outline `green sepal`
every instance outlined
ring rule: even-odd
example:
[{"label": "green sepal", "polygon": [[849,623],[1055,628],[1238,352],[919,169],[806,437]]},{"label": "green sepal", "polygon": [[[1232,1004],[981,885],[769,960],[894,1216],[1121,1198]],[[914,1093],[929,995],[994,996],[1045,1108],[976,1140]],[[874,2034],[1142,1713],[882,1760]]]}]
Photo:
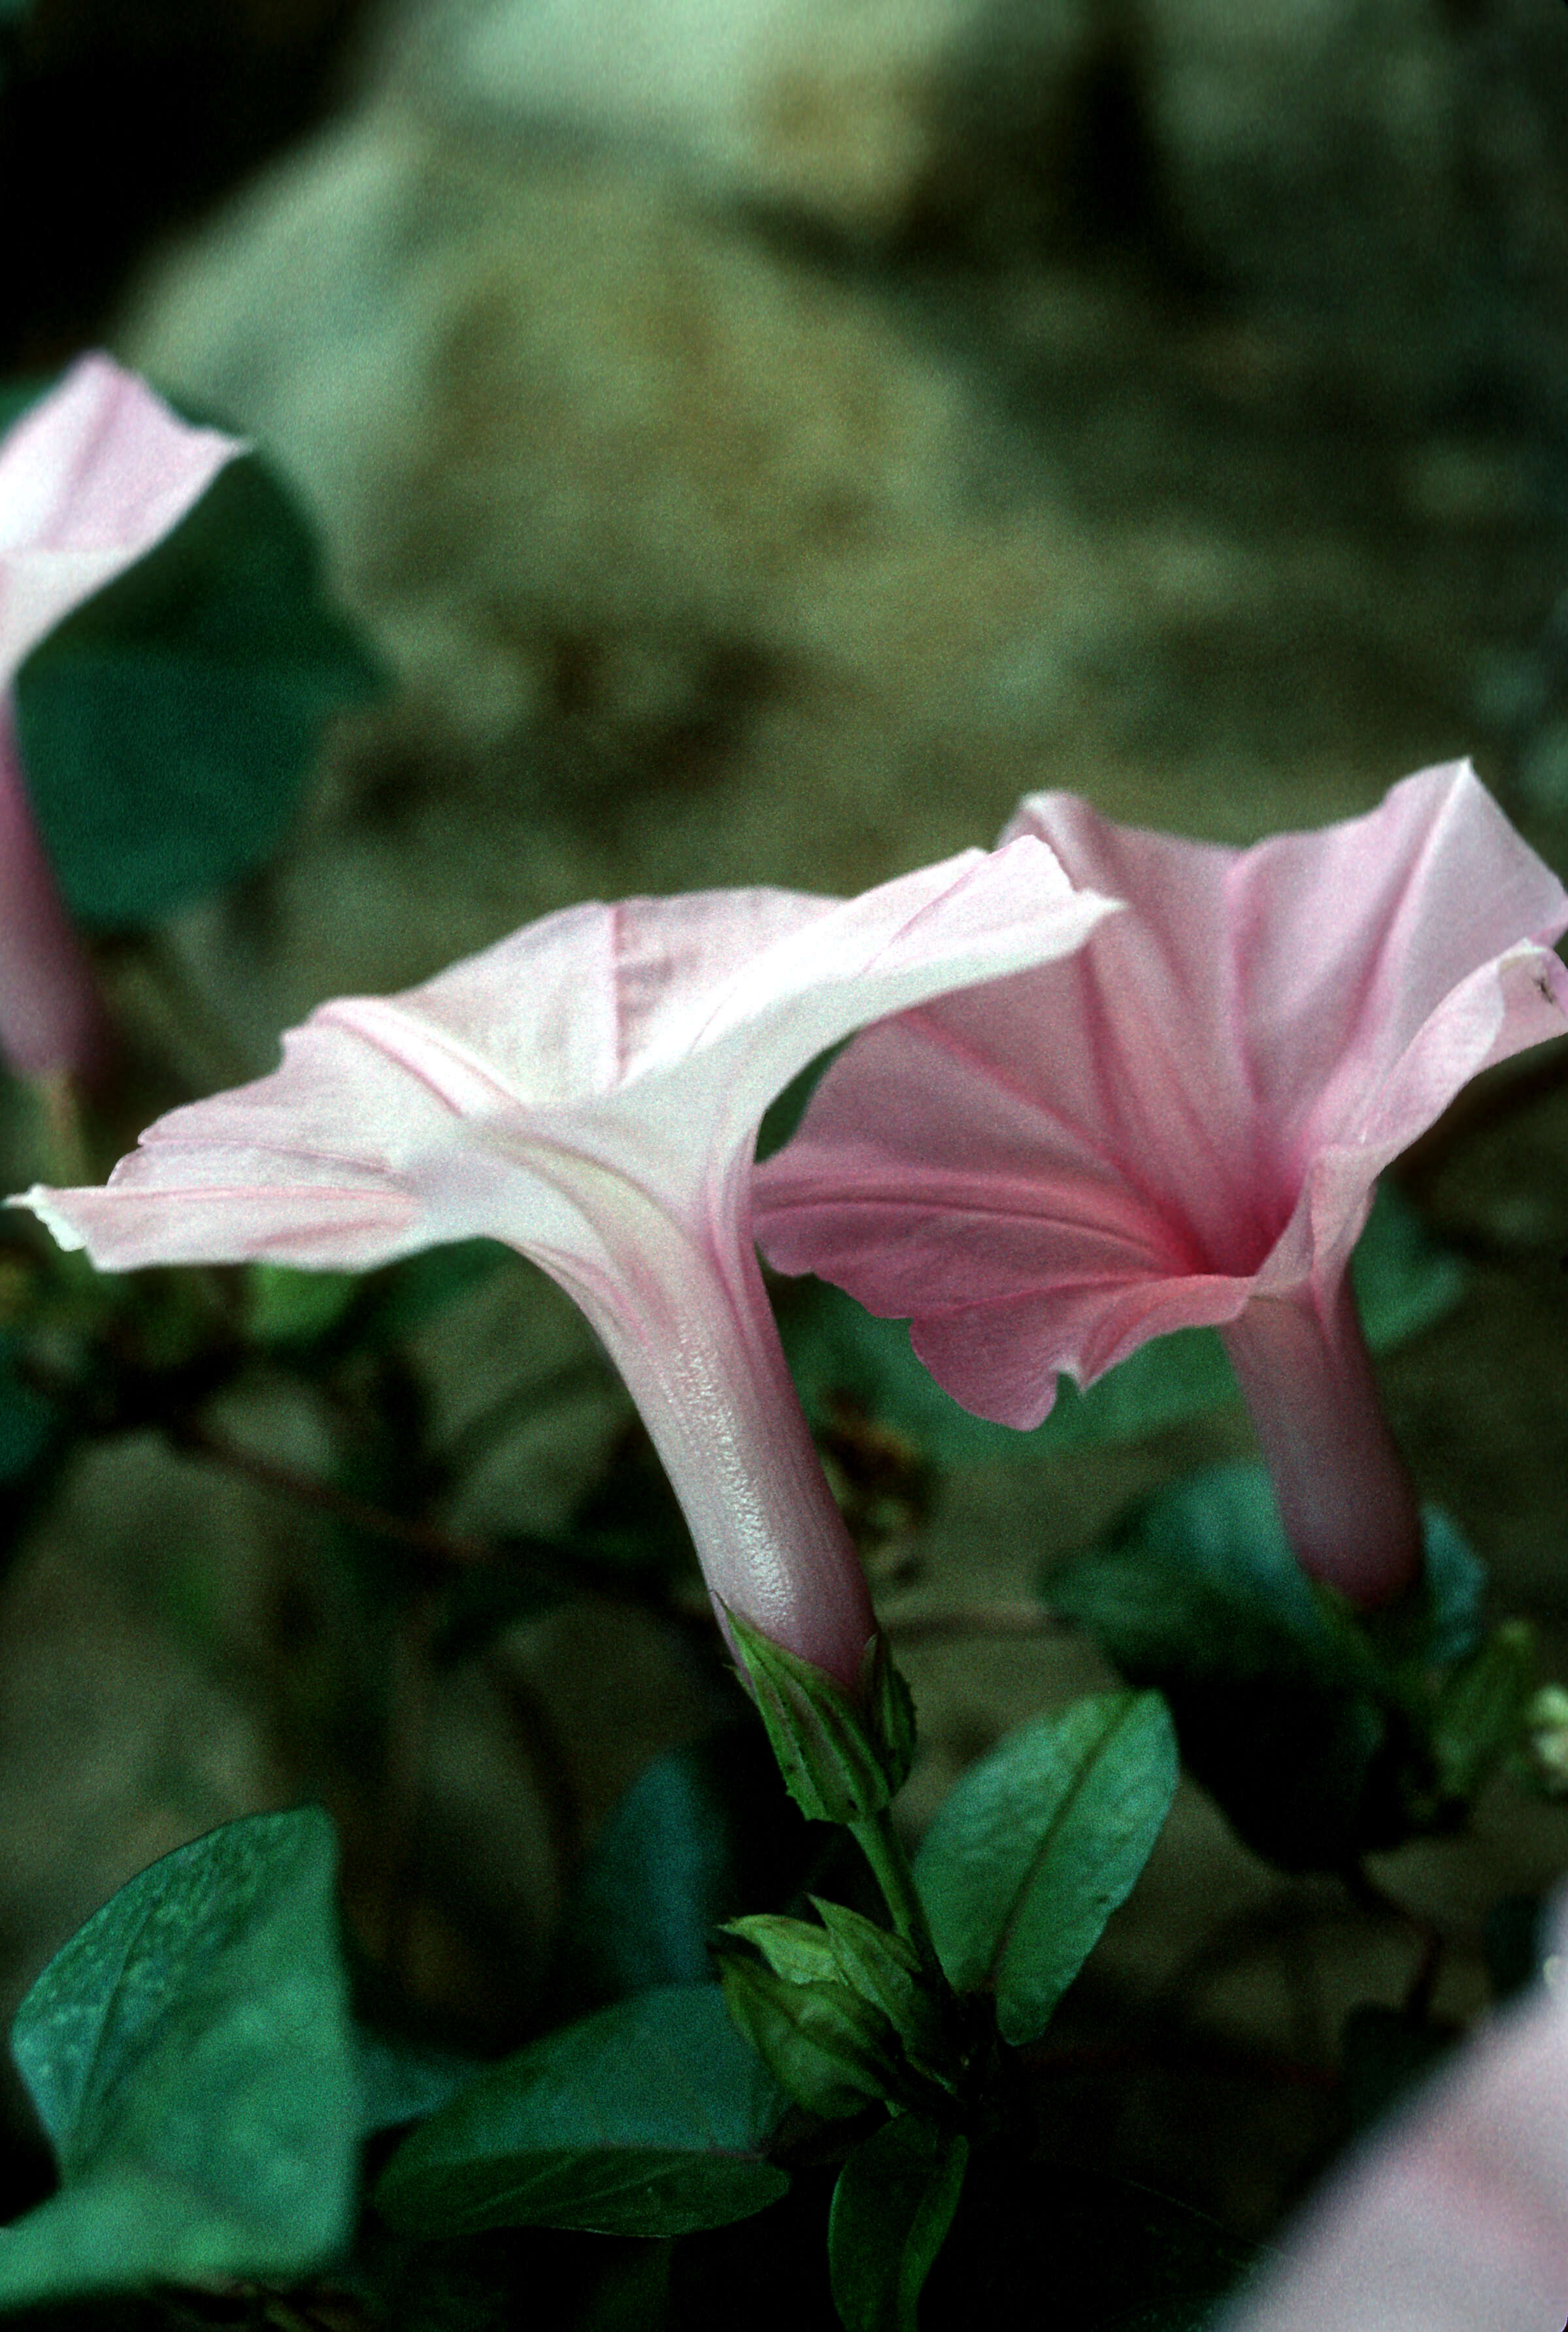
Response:
[{"label": "green sepal", "polygon": [[880,1630],[867,1648],[857,1694],[852,1695],[824,1671],[789,1652],[726,1609],[726,1620],[788,1789],[808,1818],[846,1825],[866,1819],[885,1808],[907,1775],[913,1752],[914,1719],[909,1689],[894,1668]]},{"label": "green sepal", "polygon": [[904,2043],[915,2068],[951,2088],[942,2006],[923,1974],[919,1956],[909,1943],[850,1908],[813,1897],[811,1900],[825,1926],[839,1977],[884,2016]]},{"label": "green sepal", "polygon": [[722,1933],[738,1936],[754,1947],[773,1974],[796,1985],[823,1982],[838,1983],[844,1976],[827,1933],[809,1923],[781,1915],[759,1914],[743,1916],[723,1925]]},{"label": "green sepal", "polygon": [[1501,1760],[1522,1744],[1526,1729],[1526,1714],[1536,1690],[1537,1660],[1535,1633],[1528,1622],[1516,1620],[1503,1623],[1445,1677],[1435,1696],[1430,1723],[1429,1744],[1440,1786],[1447,1794],[1471,1802]]},{"label": "green sepal", "polygon": [[898,2069],[884,2019],[849,1987],[835,1981],[793,1981],[751,1954],[726,1950],[719,1956],[719,1974],[731,2019],[755,2049],[776,2082],[802,2107],[827,2120],[858,2113],[869,2101],[887,2098],[898,2086]]},{"label": "green sepal", "polygon": [[867,1648],[863,1664],[861,1687],[869,1709],[873,1740],[878,1744],[888,1776],[890,1796],[895,1794],[907,1778],[913,1761],[917,1730],[913,1700],[908,1683],[894,1661],[887,1639],[879,1628]]},{"label": "green sepal", "polygon": [[883,2125],[847,2156],[836,2187],[828,2222],[829,2263],[833,2299],[846,2332],[915,2332],[919,2296],[956,2213],[968,2163],[970,2145],[962,2135],[943,2129],[919,2114],[904,2114]]}]

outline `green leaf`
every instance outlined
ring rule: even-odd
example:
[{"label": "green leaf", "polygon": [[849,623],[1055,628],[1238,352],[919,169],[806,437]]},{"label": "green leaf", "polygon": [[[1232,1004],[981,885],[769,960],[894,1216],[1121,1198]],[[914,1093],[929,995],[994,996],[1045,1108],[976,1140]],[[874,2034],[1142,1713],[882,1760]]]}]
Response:
[{"label": "green leaf", "polygon": [[334,2256],[353,2225],[359,2103],[333,1905],[335,1848],[328,1817],[310,1808],[237,1821],[160,1860],[128,1884],[59,1953],[24,2000],[12,2031],[14,2056],[60,2162],[61,2191],[0,2235],[0,2304],[13,2306],[158,2281],[300,2275]]},{"label": "green leaf", "polygon": [[835,1980],[781,1974],[769,1964],[727,1949],[719,1957],[720,1977],[730,2014],[780,2088],[805,2108],[827,2120],[858,2113],[869,2101],[891,2097],[898,2088],[900,2069],[885,2020],[851,1988]]},{"label": "green leaf", "polygon": [[1476,1640],[1483,1572],[1452,1525],[1436,1513],[1426,1515],[1427,1572],[1420,1587],[1397,1608],[1363,1622],[1306,1579],[1286,1541],[1267,1474],[1259,1465],[1204,1468],[1137,1507],[1100,1550],[1053,1571],[1044,1585],[1053,1609],[1085,1626],[1131,1684],[1162,1690],[1174,1716],[1184,1764],[1217,1800],[1245,1842],[1285,1869],[1343,1869],[1366,1851],[1391,1846],[1442,1821],[1440,1774],[1421,1739],[1426,1672],[1466,1653]]},{"label": "green leaf", "polygon": [[[894,2060],[887,2041],[895,2033],[916,2072],[951,2089],[953,2074],[942,2002],[923,1974],[917,1952],[903,1939],[848,1907],[812,1896],[821,1926],[779,1915],[751,1915],[729,1922],[723,1930],[754,1947],[773,1975],[794,1986],[827,1987],[826,1997],[836,2000],[845,1986],[864,2004],[867,2016],[855,2021],[855,2032],[867,2040],[874,2094],[882,2094]],[[823,2111],[814,2094],[808,2098],[781,2062],[776,2069],[782,2085],[801,2101]],[[768,2061],[770,2041],[757,2031],[743,2004],[739,2014]],[[786,2045],[798,2050],[799,2038],[792,2028]]]},{"label": "green leaf", "polygon": [[570,1972],[580,1978],[587,1963],[589,1992],[618,1995],[675,1983],[699,1984],[711,1981],[708,1934],[734,1905],[733,1857],[726,1805],[710,1764],[699,1749],[671,1752],[649,1763],[612,1811],[591,1847],[564,1921]]},{"label": "green leaf", "polygon": [[915,2114],[904,2114],[884,2124],[850,2154],[837,2183],[830,2213],[828,2237],[832,2295],[846,2332],[915,2332],[919,2297],[958,2207],[969,2155],[968,2140]]},{"label": "green leaf", "polygon": [[849,1040],[845,1038],[819,1054],[779,1093],[762,1114],[755,1146],[755,1157],[759,1163],[776,1153],[794,1135],[817,1084]]},{"label": "green leaf", "polygon": [[[1084,1393],[1066,1376],[1058,1380],[1056,1406],[1040,1427],[1024,1434],[972,1416],[942,1391],[912,1352],[904,1323],[874,1318],[837,1288],[811,1281],[789,1291],[780,1305],[780,1330],[798,1385],[811,1414],[826,1421],[835,1397],[847,1397],[869,1415],[907,1435],[931,1460],[956,1466],[1130,1440],[1162,1430],[1237,1397],[1236,1381],[1216,1330],[1181,1330],[1146,1343]],[[1391,1185],[1382,1186],[1353,1260],[1352,1276],[1369,1345],[1385,1350],[1444,1315],[1462,1293],[1463,1267],[1434,1242],[1417,1214]]]},{"label": "green leaf", "polygon": [[483,2074],[414,2134],[391,2158],[376,2189],[376,2205],[396,2229],[422,2236],[448,2236],[502,2226],[543,2225],[626,2235],[668,2236],[725,2224],[760,2210],[784,2192],[789,2181],[760,2152],[781,2110],[779,2098],[755,2055],[732,2025],[718,1987],[708,1983],[646,1992],[548,2036]]},{"label": "green leaf", "polygon": [[1247,1677],[1349,1683],[1336,1631],[1285,1540],[1271,1483],[1261,1465],[1239,1464],[1201,1469],[1137,1506],[1100,1549],[1050,1572],[1045,1586],[1054,1610],[1084,1624],[1127,1676],[1142,1680],[1158,1675]]},{"label": "green leaf", "polygon": [[292,818],[326,718],[377,692],[383,678],[368,652],[324,597],[313,535],[290,496],[257,456],[229,463],[186,519],[145,559],[75,612],[29,656],[17,679],[18,731],[32,799],[69,906],[90,925],[131,930],[153,922],[257,865],[277,847]]},{"label": "green leaf", "polygon": [[376,1342],[393,1343],[407,1335],[446,1305],[473,1291],[502,1268],[526,1269],[520,1256],[494,1239],[477,1238],[425,1250],[371,1274],[362,1281],[367,1309],[366,1333]]},{"label": "green leaf", "polygon": [[959,1992],[994,1987],[1002,2037],[1017,2046],[1037,2039],[1118,1905],[1125,1898],[1145,1864],[1169,1809],[1177,1777],[1176,1746],[1167,1712],[1157,1694],[1110,1693],[1084,1699],[1064,1713],[1020,1727],[966,1773],[942,1806],[922,1844],[913,1868],[944,1970]]}]

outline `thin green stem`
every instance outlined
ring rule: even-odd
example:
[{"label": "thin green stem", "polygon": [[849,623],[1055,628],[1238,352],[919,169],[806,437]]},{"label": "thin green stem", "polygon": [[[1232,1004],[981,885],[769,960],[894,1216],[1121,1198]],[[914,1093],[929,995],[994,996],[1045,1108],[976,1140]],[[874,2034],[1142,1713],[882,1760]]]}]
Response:
[{"label": "thin green stem", "polygon": [[910,1861],[893,1823],[890,1812],[885,1807],[879,1813],[847,1825],[865,1856],[884,1896],[897,1932],[915,1949],[929,1973],[941,1975],[940,1963],[924,1909],[920,1898]]}]

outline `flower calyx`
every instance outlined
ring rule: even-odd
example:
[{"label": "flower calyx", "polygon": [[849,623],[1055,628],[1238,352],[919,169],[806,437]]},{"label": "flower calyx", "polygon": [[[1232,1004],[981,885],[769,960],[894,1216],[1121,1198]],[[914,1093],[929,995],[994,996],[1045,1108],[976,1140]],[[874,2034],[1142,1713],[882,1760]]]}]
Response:
[{"label": "flower calyx", "polygon": [[781,1916],[755,1914],[727,1924],[717,1945],[720,1976],[732,2016],[781,2086],[798,2103],[825,2118],[846,2117],[877,2100],[899,2107],[931,2100],[932,2086],[952,2094],[960,2074],[948,2013],[911,1945],[856,1911],[812,1898],[823,1926]]},{"label": "flower calyx", "polygon": [[808,1819],[846,1824],[864,1821],[887,1806],[909,1773],[915,1736],[913,1701],[879,1630],[865,1648],[857,1690],[852,1694],[826,1673],[781,1647],[727,1610],[725,1616],[742,1674],[759,1707],[787,1788]]}]

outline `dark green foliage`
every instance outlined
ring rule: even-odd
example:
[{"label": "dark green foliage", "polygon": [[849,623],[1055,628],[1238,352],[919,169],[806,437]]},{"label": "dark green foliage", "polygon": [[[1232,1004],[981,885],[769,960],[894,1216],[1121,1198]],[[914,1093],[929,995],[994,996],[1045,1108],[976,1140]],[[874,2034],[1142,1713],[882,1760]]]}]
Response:
[{"label": "dark green foliage", "polygon": [[420,2127],[391,2158],[376,2189],[376,2206],[400,2231],[433,2237],[526,2223],[632,2235],[669,2235],[724,2223],[760,2210],[785,2190],[787,2177],[762,2156],[781,2107],[772,2082],[731,2021],[718,1986],[704,1983],[645,1992],[544,2038],[480,2076]]},{"label": "dark green foliage", "polygon": [[[1286,1544],[1267,1477],[1259,1466],[1206,1468],[1136,1509],[1102,1549],[1051,1572],[1045,1589],[1055,1609],[1084,1624],[1132,1683],[1159,1688],[1171,1706],[1185,1764],[1219,1801],[1244,1840],[1286,1869],[1338,1868],[1450,1818],[1448,1788],[1427,1737],[1434,1705],[1426,1680],[1430,1669],[1474,1655],[1477,1639],[1481,1569],[1443,1517],[1428,1515],[1426,1580],[1401,1606],[1364,1624],[1306,1579]],[[1449,1766],[1479,1772],[1489,1757],[1459,1743],[1456,1708]],[[1474,1696],[1488,1725],[1496,1695]]]},{"label": "dark green foliage", "polygon": [[892,1662],[884,1639],[878,1631],[869,1646],[858,1690],[852,1694],[830,1677],[757,1631],[730,1610],[727,1621],[788,1789],[808,1819],[841,1823],[863,1821],[884,1808],[908,1775],[914,1748],[914,1715],[909,1689]]},{"label": "dark green foliage", "polygon": [[16,1369],[14,1340],[0,1333],[0,1486],[16,1483],[31,1473],[48,1453],[62,1429],[62,1419],[54,1402],[25,1382]]},{"label": "dark green foliage", "polygon": [[1079,2167],[1068,2157],[1044,2162],[990,2151],[974,2155],[954,2223],[928,2280],[926,2308],[931,2325],[1060,2326],[1063,2332],[1204,2332],[1218,2318],[1221,2299],[1251,2265],[1251,2253],[1211,2221],[1175,2201],[1123,2179]]},{"label": "dark green foliage", "polygon": [[729,2013],[781,2089],[807,2111],[823,2119],[840,2119],[858,2114],[868,2103],[894,2096],[899,2084],[898,2055],[884,2019],[856,1991],[820,1970],[806,1971],[767,1954],[754,1958],[743,1951],[728,1950],[720,1958],[720,1974]]},{"label": "dark green foliage", "polygon": [[829,2260],[833,2299],[846,2332],[915,2332],[919,2297],[958,2207],[969,2156],[968,2140],[913,2112],[890,2120],[859,2145],[846,2160],[836,2187],[829,2221]]},{"label": "dark green foliage", "polygon": [[1099,1695],[1017,1730],[963,1775],[925,1834],[914,1871],[944,1969],[956,1990],[993,1989],[1001,2036],[1017,2046],[1037,2039],[1117,1906],[1124,1899],[1145,1864],[1169,1809],[1177,1777],[1176,1749],[1169,1718],[1157,1694]]},{"label": "dark green foliage", "polygon": [[6,2232],[0,2251],[0,2304],[18,2304],[161,2280],[298,2275],[333,2257],[352,2229],[359,2106],[333,1908],[335,1843],[325,1814],[307,1809],[238,1821],[163,1859],[124,1887],[59,1953],[22,2002],[12,2033],[15,2058],[59,2161],[61,2190]]}]

